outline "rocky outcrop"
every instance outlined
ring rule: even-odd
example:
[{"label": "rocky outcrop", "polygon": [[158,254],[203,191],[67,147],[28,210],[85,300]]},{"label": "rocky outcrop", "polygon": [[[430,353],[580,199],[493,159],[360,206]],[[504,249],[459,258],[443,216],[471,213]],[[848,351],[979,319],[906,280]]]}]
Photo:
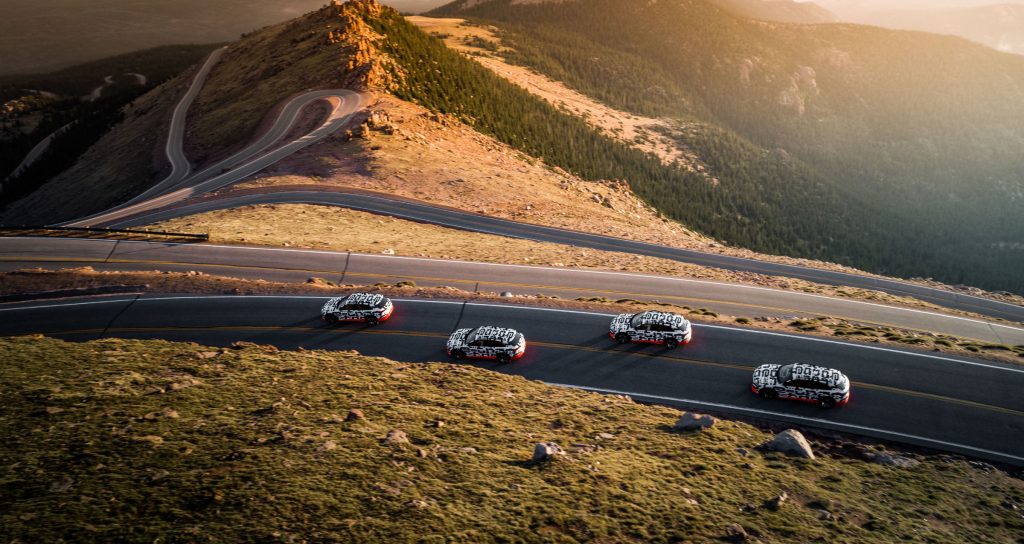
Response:
[{"label": "rocky outcrop", "polygon": [[761,445],[761,448],[768,451],[774,451],[809,459],[814,459],[815,455],[810,445],[804,436],[798,431],[789,429],[777,434],[771,441]]},{"label": "rocky outcrop", "polygon": [[547,461],[557,456],[564,455],[565,453],[563,449],[556,443],[552,442],[543,442],[535,444],[532,460],[533,463],[538,463]]},{"label": "rocky outcrop", "polygon": [[703,414],[698,414],[690,412],[683,412],[674,425],[674,430],[687,432],[692,431],[700,431],[712,427],[718,420],[711,416]]},{"label": "rocky outcrop", "polygon": [[345,83],[354,88],[383,90],[387,92],[397,90],[403,77],[402,69],[379,47],[385,37],[373,30],[367,23],[368,19],[381,17],[385,9],[375,0],[350,0],[343,3],[335,0],[319,12],[326,27],[324,42],[328,47],[337,47],[345,63],[342,75]]}]

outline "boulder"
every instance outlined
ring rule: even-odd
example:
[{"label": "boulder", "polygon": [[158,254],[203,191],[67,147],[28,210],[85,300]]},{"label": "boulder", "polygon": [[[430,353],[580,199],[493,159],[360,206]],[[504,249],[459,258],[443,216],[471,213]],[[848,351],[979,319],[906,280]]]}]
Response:
[{"label": "boulder", "polygon": [[788,494],[784,491],[778,494],[777,496],[764,502],[766,507],[772,510],[779,510],[782,506],[788,499]]},{"label": "boulder", "polygon": [[701,431],[714,425],[718,420],[710,415],[698,414],[690,412],[683,412],[675,424],[673,429],[680,431]]},{"label": "boulder", "polygon": [[384,443],[391,444],[400,444],[409,443],[409,440],[405,432],[400,430],[390,430],[387,434],[383,440]]},{"label": "boulder", "polygon": [[742,526],[736,523],[733,523],[726,526],[725,531],[725,540],[732,542],[745,542],[748,538],[748,534]]},{"label": "boulder", "polygon": [[354,421],[366,419],[362,411],[358,409],[351,409],[348,413],[345,419],[347,421]]},{"label": "boulder", "polygon": [[776,435],[771,441],[769,441],[761,446],[764,450],[781,452],[790,455],[811,459],[816,458],[810,445],[803,435],[798,431],[792,429],[788,429]]},{"label": "boulder", "polygon": [[872,463],[899,468],[913,468],[919,465],[919,461],[910,458],[888,453],[883,451],[869,451],[861,453],[864,459]]},{"label": "boulder", "polygon": [[541,462],[546,461],[557,455],[564,455],[564,450],[557,444],[553,442],[544,442],[535,444],[532,460],[534,462]]}]

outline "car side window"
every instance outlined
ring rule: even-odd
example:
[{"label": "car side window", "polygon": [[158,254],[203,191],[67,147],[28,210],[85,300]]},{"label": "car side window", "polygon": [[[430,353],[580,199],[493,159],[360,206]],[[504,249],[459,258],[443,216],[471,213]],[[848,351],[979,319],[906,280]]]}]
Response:
[{"label": "car side window", "polygon": [[818,381],[813,381],[809,383],[809,387],[813,388],[814,389],[823,390],[830,389],[826,384]]},{"label": "car side window", "polygon": [[501,342],[496,340],[488,340],[484,341],[483,345],[487,347],[502,347],[505,345]]},{"label": "car side window", "polygon": [[645,325],[641,324],[643,325],[638,325],[636,328],[637,331],[647,331],[649,326],[647,325]]}]

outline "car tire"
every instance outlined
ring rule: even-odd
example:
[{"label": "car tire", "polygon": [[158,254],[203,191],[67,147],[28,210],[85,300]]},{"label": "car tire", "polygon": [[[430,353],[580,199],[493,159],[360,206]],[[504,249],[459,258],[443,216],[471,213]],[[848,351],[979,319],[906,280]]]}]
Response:
[{"label": "car tire", "polygon": [[465,358],[466,356],[465,352],[461,350],[457,349],[451,352],[451,357],[457,360],[461,360]]},{"label": "car tire", "polygon": [[830,397],[821,397],[818,402],[819,406],[825,409],[830,409],[836,407],[836,402],[834,398]]},{"label": "car tire", "polygon": [[378,325],[379,323],[379,319],[375,316],[368,316],[365,321],[368,326],[374,327]]},{"label": "car tire", "polygon": [[670,337],[664,341],[664,345],[666,349],[676,349],[679,345],[679,341],[675,338]]},{"label": "car tire", "polygon": [[760,390],[759,395],[762,399],[768,400],[772,400],[777,399],[779,395],[778,391],[772,388],[764,388]]},{"label": "car tire", "polygon": [[615,336],[615,340],[620,344],[624,344],[629,343],[631,339],[629,335],[625,333],[619,333]]},{"label": "car tire", "polygon": [[336,324],[339,322],[339,318],[336,315],[332,314],[327,314],[324,319],[329,324]]},{"label": "car tire", "polygon": [[512,359],[510,355],[506,353],[501,353],[496,356],[497,363],[502,364],[507,364],[511,363]]}]

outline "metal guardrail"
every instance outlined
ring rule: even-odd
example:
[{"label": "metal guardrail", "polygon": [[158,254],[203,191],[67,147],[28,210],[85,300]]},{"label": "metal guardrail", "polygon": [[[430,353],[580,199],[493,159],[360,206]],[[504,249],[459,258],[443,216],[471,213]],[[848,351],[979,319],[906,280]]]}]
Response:
[{"label": "metal guardrail", "polygon": [[0,236],[39,236],[85,238],[96,238],[122,240],[136,240],[147,241],[154,240],[188,242],[204,242],[209,240],[209,234],[174,233],[157,231],[94,228],[74,227],[62,227],[0,226]]}]

